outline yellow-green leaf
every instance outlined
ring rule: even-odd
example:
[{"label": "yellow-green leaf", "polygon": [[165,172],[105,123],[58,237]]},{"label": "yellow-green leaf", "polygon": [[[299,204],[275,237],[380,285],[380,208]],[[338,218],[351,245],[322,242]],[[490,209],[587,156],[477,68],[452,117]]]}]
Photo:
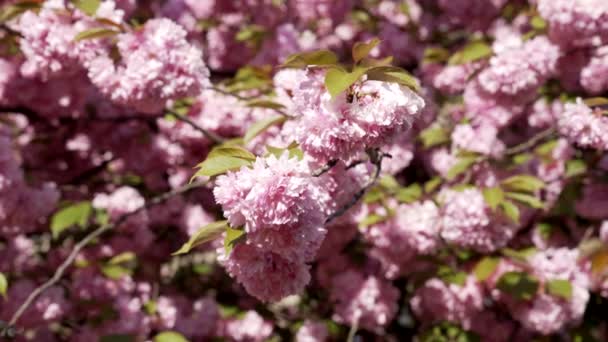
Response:
[{"label": "yellow-green leaf", "polygon": [[566,177],[571,178],[571,177],[575,177],[586,173],[587,171],[587,166],[586,164],[583,160],[577,159],[573,160],[571,160],[567,161],[566,166]]},{"label": "yellow-green leaf", "polygon": [[361,228],[365,228],[372,225],[385,221],[389,218],[386,216],[374,214],[370,214],[359,222],[359,227]]},{"label": "yellow-green leaf", "polygon": [[520,217],[520,213],[519,209],[516,205],[509,201],[503,201],[499,205],[505,215],[515,223],[518,224],[519,222]]},{"label": "yellow-green leaf", "polygon": [[375,47],[379,45],[381,41],[377,38],[373,38],[368,42],[358,42],[353,45],[352,52],[352,57],[354,62],[357,63],[369,55],[369,54]]},{"label": "yellow-green leaf", "polygon": [[419,184],[415,183],[410,186],[398,189],[395,194],[395,198],[399,201],[403,203],[412,203],[418,200],[422,195],[422,188]]},{"label": "yellow-green leaf", "polygon": [[558,297],[562,298],[566,300],[570,300],[572,296],[572,287],[571,283],[567,280],[561,279],[553,279],[555,280],[550,280],[545,284],[547,292],[552,295]]},{"label": "yellow-green leaf", "polygon": [[55,213],[52,217],[50,226],[52,234],[54,238],[58,237],[63,231],[75,225],[77,225],[83,228],[87,225],[92,212],[92,206],[90,201],[83,201],[68,206]]},{"label": "yellow-green leaf", "polygon": [[127,251],[119,254],[111,258],[108,262],[109,265],[117,265],[119,264],[131,262],[137,259],[137,257],[135,253]]},{"label": "yellow-green leaf", "polygon": [[587,106],[592,107],[600,106],[604,106],[608,105],[608,98],[600,97],[595,97],[593,98],[589,98],[584,100],[584,102]]},{"label": "yellow-green leaf", "polygon": [[473,165],[477,162],[478,158],[477,156],[466,156],[458,158],[457,163],[448,171],[446,175],[446,179],[450,181],[454,179],[466,171]]},{"label": "yellow-green leaf", "polygon": [[282,67],[293,68],[301,68],[309,66],[316,66],[335,65],[339,60],[337,56],[334,52],[327,50],[319,50],[310,52],[298,53],[291,55],[287,58]]},{"label": "yellow-green leaf", "polygon": [[104,28],[93,28],[81,32],[76,35],[74,39],[75,41],[79,41],[91,39],[108,37],[116,35],[120,33],[120,32],[112,29]]},{"label": "yellow-green leaf", "polygon": [[226,230],[226,232],[224,240],[224,244],[225,254],[229,255],[235,246],[246,237],[246,234],[244,230],[239,229],[235,229],[228,227]]},{"label": "yellow-green leaf", "polygon": [[492,210],[496,210],[501,202],[504,200],[504,193],[500,187],[490,187],[492,188],[487,188],[483,189],[483,196],[486,203]]},{"label": "yellow-green leaf", "polygon": [[325,85],[329,93],[334,97],[346,90],[358,80],[360,79],[363,74],[365,74],[366,68],[356,67],[352,72],[348,72],[342,69],[338,68],[332,68],[328,70],[325,79]]},{"label": "yellow-green leaf", "polygon": [[419,134],[419,138],[422,142],[424,147],[428,148],[432,147],[446,143],[450,141],[450,136],[447,130],[440,126],[432,126],[425,129]]},{"label": "yellow-green leaf", "polygon": [[90,16],[94,16],[96,13],[101,3],[101,0],[73,0],[75,7],[79,9],[86,14]]},{"label": "yellow-green leaf", "polygon": [[284,105],[274,101],[258,99],[259,100],[254,100],[247,102],[247,107],[267,108],[270,109],[282,109],[286,107]]},{"label": "yellow-green leaf", "polygon": [[365,72],[369,80],[373,80],[396,83],[410,88],[414,90],[419,90],[419,83],[417,79],[404,69],[392,66],[381,66],[379,67],[368,68]]},{"label": "yellow-green leaf", "polygon": [[500,277],[497,283],[496,287],[500,290],[518,299],[525,300],[531,300],[536,294],[539,287],[539,281],[534,276],[521,272],[507,272]]},{"label": "yellow-green leaf", "polygon": [[5,299],[7,294],[8,288],[8,281],[6,277],[3,273],[0,272],[0,295],[2,295]]},{"label": "yellow-green leaf", "polygon": [[132,275],[133,271],[131,268],[126,267],[119,265],[105,265],[101,267],[101,270],[105,277],[106,277],[113,280],[117,280],[127,275]]},{"label": "yellow-green leaf", "polygon": [[545,186],[544,182],[538,178],[530,175],[516,175],[503,180],[501,183],[504,187],[510,190],[519,191],[530,192],[534,192],[541,189]]},{"label": "yellow-green leaf", "polygon": [[277,125],[282,123],[286,121],[287,117],[279,115],[263,119],[257,122],[250,126],[246,133],[244,137],[244,142],[247,143],[251,141],[255,137],[273,125]]},{"label": "yellow-green leaf", "polygon": [[491,56],[493,52],[491,46],[486,43],[482,41],[473,41],[467,45],[462,49],[456,53],[449,59],[448,64],[452,65],[456,65],[463,64],[476,61]]},{"label": "yellow-green leaf", "polygon": [[424,192],[428,194],[433,192],[435,190],[441,185],[442,181],[440,177],[433,177],[433,178],[426,182],[425,181],[424,188]]},{"label": "yellow-green leaf", "polygon": [[177,332],[171,331],[166,331],[160,333],[154,337],[154,342],[189,342],[184,336]]},{"label": "yellow-green leaf", "polygon": [[500,260],[499,258],[495,257],[486,256],[477,263],[473,271],[476,277],[480,281],[484,281],[490,277],[494,272],[499,264]]},{"label": "yellow-green leaf", "polygon": [[522,193],[510,192],[505,192],[505,196],[508,198],[512,199],[530,207],[537,209],[542,209],[545,207],[543,202],[534,196]]},{"label": "yellow-green leaf", "polygon": [[217,221],[209,224],[201,228],[193,235],[190,238],[180,249],[171,255],[177,255],[186,254],[190,252],[193,248],[206,242],[212,241],[220,236],[224,232],[229,228],[228,221],[225,220],[221,221]]},{"label": "yellow-green leaf", "polygon": [[256,161],[256,156],[252,153],[246,149],[237,145],[231,144],[224,144],[219,146],[212,149],[209,153],[207,158],[226,157],[230,157],[242,159],[249,161]]}]

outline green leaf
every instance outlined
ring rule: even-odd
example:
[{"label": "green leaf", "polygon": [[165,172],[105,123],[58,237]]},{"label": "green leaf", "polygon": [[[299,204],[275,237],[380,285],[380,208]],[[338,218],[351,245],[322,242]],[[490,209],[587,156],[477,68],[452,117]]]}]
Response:
[{"label": "green leaf", "polygon": [[519,222],[520,217],[520,213],[519,209],[516,205],[509,201],[504,201],[499,204],[502,211],[508,218],[512,220],[513,223],[518,224]]},{"label": "green leaf", "polygon": [[478,262],[473,270],[473,272],[479,281],[484,281],[492,275],[496,269],[500,261],[499,257],[494,257],[486,256]]},{"label": "green leaf", "polygon": [[466,282],[467,274],[461,271],[457,271],[449,267],[445,266],[440,266],[438,269],[437,276],[445,282],[451,284],[455,284],[463,287]]},{"label": "green leaf", "polygon": [[526,273],[512,271],[514,272],[508,272],[502,275],[499,279],[496,286],[498,289],[520,300],[529,300],[533,298],[537,292],[539,287],[539,281],[533,276]]},{"label": "green leaf", "polygon": [[279,115],[280,116],[275,116],[263,119],[259,121],[250,126],[246,133],[244,137],[244,142],[247,143],[251,141],[255,137],[270,127],[284,122],[287,120],[287,117]]},{"label": "green leaf", "polygon": [[189,342],[184,336],[179,333],[172,331],[166,331],[160,333],[154,337],[154,342]]},{"label": "green leaf", "polygon": [[249,158],[244,158],[231,156],[215,155],[216,156],[209,157],[203,162],[196,167],[200,169],[192,176],[191,181],[198,177],[203,176],[211,177],[222,174],[228,171],[232,171],[240,169],[241,167],[250,165],[253,161]]},{"label": "green leaf", "polygon": [[369,226],[385,221],[389,218],[386,216],[374,214],[370,214],[359,222],[359,227],[362,228],[366,228]]},{"label": "green leaf", "polygon": [[255,25],[244,25],[241,29],[235,36],[235,40],[241,42],[250,42],[257,43],[264,35],[266,31],[262,26],[253,24]]},{"label": "green leaf", "polygon": [[545,284],[547,292],[553,296],[560,297],[566,300],[570,300],[572,296],[572,287],[571,283],[567,280],[559,279],[555,279],[549,281]]},{"label": "green leaf", "polygon": [[292,68],[303,68],[309,66],[322,66],[333,65],[337,64],[339,60],[336,54],[331,51],[327,50],[318,50],[318,51],[299,53],[294,54],[289,56],[281,67]]},{"label": "green leaf", "polygon": [[79,9],[86,14],[90,16],[94,16],[96,13],[100,5],[101,1],[102,0],[73,0],[74,6]]},{"label": "green leaf", "polygon": [[505,248],[500,251],[503,255],[520,262],[527,262],[529,258],[539,251],[534,247],[529,247],[523,249],[517,250],[509,248]]},{"label": "green leaf", "polygon": [[379,45],[381,41],[377,38],[373,38],[368,42],[358,42],[353,45],[352,52],[352,56],[354,63],[357,63],[369,55],[369,54],[375,47]]},{"label": "green leaf", "polygon": [[232,157],[242,159],[249,161],[256,161],[256,156],[244,148],[236,145],[228,145],[224,144],[219,146],[212,149],[209,154],[207,158],[223,157]]},{"label": "green leaf", "polygon": [[453,65],[457,65],[472,62],[489,57],[493,54],[491,46],[486,43],[482,41],[473,41],[467,45],[461,50],[456,53],[449,59],[448,64]]},{"label": "green leaf", "polygon": [[543,18],[538,15],[535,16],[530,19],[530,24],[532,27],[533,28],[538,31],[542,31],[546,29],[547,27],[547,23]]},{"label": "green leaf", "polygon": [[158,306],[156,301],[152,300],[148,300],[147,302],[143,304],[144,311],[149,315],[155,315],[157,312]]},{"label": "green leaf", "polygon": [[325,79],[325,85],[328,91],[331,95],[333,99],[339,94],[345,91],[365,74],[366,68],[356,67],[352,72],[348,72],[342,69],[336,68],[332,68],[328,70]]},{"label": "green leaf", "polygon": [[83,202],[79,202],[66,207],[60,210],[53,215],[51,219],[51,229],[52,235],[55,239],[64,231],[72,226],[77,225],[83,228],[87,225],[92,211],[92,206],[90,201],[84,201]]},{"label": "green leaf", "polygon": [[369,68],[364,72],[367,76],[369,80],[373,80],[396,83],[410,88],[417,91],[420,87],[417,79],[405,70],[404,69],[392,66],[381,66]]},{"label": "green leaf", "polygon": [[541,189],[545,187],[545,183],[538,178],[530,175],[518,175],[507,178],[500,183],[506,188],[510,190],[519,191],[530,192],[534,192]]},{"label": "green leaf", "polygon": [[419,138],[422,142],[425,148],[429,148],[437,146],[446,143],[450,141],[450,136],[447,130],[440,126],[432,126],[425,129],[419,134]]},{"label": "green leaf", "polygon": [[137,257],[135,253],[127,251],[119,254],[111,258],[108,262],[109,265],[117,265],[134,261],[136,261]]},{"label": "green leaf", "polygon": [[247,102],[246,106],[248,107],[252,107],[272,109],[282,109],[286,107],[283,104],[276,102],[268,100],[258,99],[259,100],[254,100]]},{"label": "green leaf", "polygon": [[135,340],[134,336],[126,334],[109,334],[111,335],[106,335],[101,337],[98,342],[134,342]]},{"label": "green leaf", "polygon": [[513,156],[512,160],[515,165],[520,165],[524,164],[532,159],[534,157],[529,153],[524,153]]},{"label": "green leaf", "polygon": [[412,203],[418,200],[422,195],[422,188],[419,184],[415,183],[410,186],[398,189],[395,194],[395,198],[399,201],[403,203]]},{"label": "green leaf", "polygon": [[113,36],[119,34],[120,32],[112,29],[102,28],[91,28],[93,29],[86,30],[79,33],[75,36],[74,41],[79,41],[93,39],[97,38],[101,38]]},{"label": "green leaf", "polygon": [[229,229],[228,221],[224,220],[222,221],[218,221],[208,224],[201,228],[193,235],[190,238],[180,249],[171,255],[177,255],[186,254],[190,252],[193,248],[206,242],[211,241],[219,237],[221,234]]},{"label": "green leaf", "polygon": [[587,106],[592,107],[600,106],[604,106],[608,105],[608,98],[600,97],[595,97],[593,98],[589,98],[584,100],[584,102]]},{"label": "green leaf", "polygon": [[286,148],[279,148],[267,145],[266,148],[269,154],[273,155],[277,158],[281,157],[285,151],[288,151],[289,157],[290,159],[295,158],[299,159],[297,160],[302,160],[304,156],[304,154],[297,144],[292,143],[291,145]]},{"label": "green leaf", "polygon": [[424,183],[424,192],[428,194],[433,192],[435,190],[441,185],[442,181],[440,177],[434,177],[428,181]]},{"label": "green leaf", "polygon": [[504,199],[504,194],[503,190],[499,187],[495,187],[487,188],[483,189],[483,196],[486,203],[492,210],[496,210],[500,204]]},{"label": "green leaf", "polygon": [[228,227],[226,230],[226,236],[225,234],[224,244],[225,254],[228,256],[236,245],[240,242],[245,239],[246,235],[245,231],[240,229],[235,229]]},{"label": "green leaf", "polygon": [[378,180],[378,184],[380,184],[383,188],[391,190],[396,189],[400,187],[400,185],[396,179],[393,176],[389,175],[384,175]]},{"label": "green leaf", "polygon": [[425,49],[424,54],[423,61],[427,63],[442,63],[448,60],[450,55],[449,51],[443,48],[437,47],[431,47]]},{"label": "green leaf", "polygon": [[0,23],[3,23],[15,18],[20,15],[29,10],[37,10],[41,8],[42,3],[35,1],[23,1],[4,7],[0,13]]},{"label": "green leaf", "polygon": [[534,150],[537,155],[544,157],[549,157],[552,153],[554,149],[557,145],[558,144],[558,140],[554,139],[556,140],[551,140],[540,145]]},{"label": "green leaf", "polygon": [[117,280],[127,275],[132,275],[134,271],[130,268],[119,265],[105,265],[101,267],[101,269],[102,273],[108,278],[113,280]]},{"label": "green leaf", "polygon": [[586,164],[583,160],[577,159],[573,160],[568,160],[566,164],[566,177],[569,178],[578,176],[586,173],[587,171],[587,166]]},{"label": "green leaf", "polygon": [[6,276],[1,272],[0,273],[0,295],[1,295],[6,299],[8,288],[8,281]]},{"label": "green leaf", "polygon": [[545,207],[544,203],[534,196],[522,193],[510,192],[506,192],[505,195],[506,197],[514,200],[519,202],[532,208],[538,209],[542,209]]},{"label": "green leaf", "polygon": [[367,204],[375,203],[380,201],[388,195],[379,187],[377,186],[372,188],[366,192],[363,198],[363,202]]},{"label": "green leaf", "polygon": [[464,157],[459,157],[457,163],[447,172],[446,177],[447,180],[451,181],[460,175],[465,172],[473,165],[477,162],[478,158],[477,156],[466,156]]}]

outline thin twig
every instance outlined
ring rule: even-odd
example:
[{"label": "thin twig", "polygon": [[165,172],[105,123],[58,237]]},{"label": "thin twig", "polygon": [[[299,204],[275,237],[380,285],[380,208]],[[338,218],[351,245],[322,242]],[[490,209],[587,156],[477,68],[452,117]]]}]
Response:
[{"label": "thin twig", "polygon": [[314,171],[312,174],[313,177],[318,177],[324,174],[330,170],[336,165],[337,165],[338,161],[337,159],[332,159],[327,162],[327,164],[320,168]]},{"label": "thin twig", "polygon": [[377,159],[373,163],[375,167],[375,171],[373,176],[367,184],[354,194],[350,201],[343,206],[335,212],[328,216],[325,222],[327,224],[331,222],[336,218],[341,216],[358,203],[358,202],[371,187],[375,184],[379,177],[381,170],[381,162],[384,155],[380,154]]},{"label": "thin twig", "polygon": [[518,154],[527,150],[530,148],[535,146],[542,141],[551,136],[555,133],[555,128],[549,128],[542,131],[537,134],[530,139],[523,143],[517,145],[510,148],[506,149],[504,156],[509,156]]},{"label": "thin twig", "polygon": [[221,137],[214,133],[206,130],[185,116],[177,113],[171,110],[168,110],[169,113],[173,115],[176,119],[176,120],[181,121],[189,125],[196,130],[200,132],[205,136],[212,141],[217,144],[220,144],[224,142],[224,141]]},{"label": "thin twig", "polygon": [[99,227],[90,233],[75,245],[73,249],[69,255],[57,269],[51,278],[35,289],[30,294],[13,315],[8,324],[3,330],[1,335],[5,333],[14,326],[27,309],[42,293],[60,281],[66,271],[72,264],[76,258],[79,252],[91,242],[106,232],[123,223],[130,217],[153,206],[160,204],[173,197],[187,192],[193,189],[203,186],[207,182],[200,182],[198,183],[192,183],[154,197],[148,201],[145,206],[140,207],[134,211],[125,214],[119,217],[115,222],[106,224]]}]

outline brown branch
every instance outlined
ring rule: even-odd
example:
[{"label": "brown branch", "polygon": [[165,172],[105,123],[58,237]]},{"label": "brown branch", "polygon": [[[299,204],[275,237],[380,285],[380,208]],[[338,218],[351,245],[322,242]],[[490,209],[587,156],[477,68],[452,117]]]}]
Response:
[{"label": "brown branch", "polygon": [[189,125],[196,130],[200,132],[206,137],[212,141],[217,144],[221,144],[225,140],[216,134],[201,127],[197,124],[185,116],[177,113],[171,110],[167,110],[170,114],[176,118],[176,120],[181,121]]},{"label": "brown branch", "polygon": [[90,233],[75,245],[73,249],[69,255],[57,269],[51,278],[32,291],[25,301],[21,305],[13,315],[8,323],[0,333],[0,336],[7,336],[14,331],[14,326],[30,305],[45,291],[60,281],[66,271],[72,264],[76,258],[79,252],[91,242],[106,232],[123,223],[130,217],[153,206],[160,204],[173,197],[190,191],[206,184],[206,182],[192,183],[162,194],[150,199],[146,205],[139,208],[132,212],[120,216],[115,222],[106,224],[99,227]]},{"label": "brown branch", "polygon": [[509,148],[505,150],[504,156],[510,156],[518,154],[523,152],[535,146],[544,140],[550,137],[555,133],[555,128],[551,127],[540,132],[525,142]]}]

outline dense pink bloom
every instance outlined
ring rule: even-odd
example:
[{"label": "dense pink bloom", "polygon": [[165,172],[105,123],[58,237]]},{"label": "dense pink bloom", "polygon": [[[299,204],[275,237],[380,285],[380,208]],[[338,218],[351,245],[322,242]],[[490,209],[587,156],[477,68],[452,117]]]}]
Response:
[{"label": "dense pink bloom", "polygon": [[236,320],[231,320],[225,323],[224,333],[231,341],[244,342],[261,342],[269,338],[273,331],[273,328],[271,323],[265,320],[255,311],[248,311],[243,318]]},{"label": "dense pink bloom", "polygon": [[202,60],[202,52],[197,48],[189,44],[186,40],[186,31],[168,19],[156,19],[146,22],[142,30],[132,33],[121,34],[118,39],[118,48],[123,60],[116,67],[110,56],[102,56],[95,59],[88,65],[89,75],[92,81],[102,92],[117,103],[130,106],[141,112],[154,113],[162,110],[168,100],[197,95],[208,83],[209,72]]},{"label": "dense pink bloom", "polygon": [[597,50],[589,62],[581,71],[581,84],[583,88],[591,94],[600,94],[608,89],[608,46],[604,46]]},{"label": "dense pink bloom", "polygon": [[440,90],[443,93],[449,95],[453,95],[463,92],[467,83],[467,82],[472,75],[482,67],[482,63],[466,63],[459,65],[447,65],[438,73],[433,77],[433,86]]},{"label": "dense pink bloom", "polygon": [[601,44],[601,42],[608,38],[608,4],[602,0],[538,0],[538,11],[543,18],[548,21],[549,27],[549,34],[551,38],[560,44],[566,46],[592,46]]},{"label": "dense pink bloom", "polygon": [[354,84],[348,91],[354,99],[349,102],[346,94],[340,94],[334,100],[324,87],[323,80],[324,73],[315,71],[308,71],[307,77],[295,92],[294,101],[300,116],[300,125],[296,133],[296,140],[304,151],[322,162],[334,159],[349,159],[367,148],[379,147],[383,144],[390,142],[395,135],[407,129],[411,126],[412,117],[420,112],[424,106],[424,100],[411,90],[396,83],[388,83],[377,81],[365,81]]},{"label": "dense pink bloom", "polygon": [[554,73],[558,59],[560,55],[560,51],[558,47],[550,43],[549,40],[543,37],[539,37],[524,43],[520,46],[505,51],[490,59],[489,66],[480,73],[478,77],[480,84],[484,91],[493,94],[508,96],[517,96],[537,88]]},{"label": "dense pink bloom", "polygon": [[483,310],[483,297],[481,287],[477,282],[474,276],[470,275],[462,286],[455,284],[449,284],[437,278],[428,279],[423,286],[417,289],[414,295],[410,300],[410,304],[413,311],[416,316],[427,324],[434,322],[447,321],[460,324],[466,329],[469,329],[474,323],[477,314]]},{"label": "dense pink bloom", "polygon": [[384,265],[387,276],[394,277],[403,271],[407,271],[408,265],[414,257],[420,254],[425,255],[433,253],[440,245],[439,237],[440,225],[439,209],[432,201],[425,201],[417,202],[407,205],[400,205],[391,209],[394,213],[393,217],[383,222],[364,228],[364,234],[374,247],[372,253],[381,260]]},{"label": "dense pink bloom", "polygon": [[290,260],[301,262],[309,261],[313,259],[324,238],[326,231],[323,227],[325,216],[321,207],[326,195],[317,179],[313,178],[305,163],[294,158],[290,159],[286,153],[278,159],[274,156],[256,160],[252,168],[243,167],[240,171],[219,177],[214,192],[217,201],[221,206],[232,227],[244,226],[248,242],[256,245],[264,250],[274,252]]},{"label": "dense pink bloom", "polygon": [[325,324],[321,322],[318,322],[307,320],[300,328],[297,333],[295,339],[296,342],[323,342],[327,341],[329,333]]},{"label": "dense pink bloom", "polygon": [[579,98],[576,103],[567,103],[563,112],[559,115],[558,122],[558,126],[559,132],[573,143],[584,148],[593,148],[601,150],[608,150],[608,137],[606,133],[608,130],[608,116],[604,116],[601,109],[593,110],[583,103]]},{"label": "dense pink bloom", "polygon": [[448,189],[442,191],[440,195],[440,200],[443,205],[441,210],[442,220],[441,235],[443,239],[449,243],[454,244],[460,247],[469,248],[482,252],[486,252],[493,251],[506,245],[513,237],[517,231],[517,227],[510,224],[506,221],[495,216],[487,205],[481,192],[477,189],[472,188],[459,191]]},{"label": "dense pink bloom", "polygon": [[474,127],[468,124],[460,124],[455,127],[451,135],[453,146],[465,151],[474,152],[484,155],[488,155],[497,157],[504,151],[505,147],[503,143],[497,138],[498,131],[496,127],[488,125],[482,125],[478,127]]},{"label": "dense pink bloom", "polygon": [[568,300],[545,293],[539,293],[529,302],[506,299],[506,302],[514,318],[527,328],[545,335],[554,333],[567,326],[574,326],[582,319],[589,297],[588,287],[590,286],[588,277],[578,264],[578,251],[565,248],[550,249],[535,253],[529,260],[534,274],[542,282],[558,279],[569,281],[572,287],[572,297]]},{"label": "dense pink bloom", "polygon": [[332,281],[331,298],[334,303],[334,317],[338,322],[342,322],[350,325],[357,325],[365,329],[372,331],[378,331],[390,323],[397,312],[397,300],[399,296],[399,291],[388,282],[380,278],[365,275],[356,271],[350,270],[336,275]]},{"label": "dense pink bloom", "polygon": [[225,256],[221,259],[228,273],[244,286],[248,293],[262,301],[277,301],[287,296],[301,292],[310,280],[309,267],[302,261],[291,261],[275,253],[261,249],[245,242],[237,244],[229,255]]}]

